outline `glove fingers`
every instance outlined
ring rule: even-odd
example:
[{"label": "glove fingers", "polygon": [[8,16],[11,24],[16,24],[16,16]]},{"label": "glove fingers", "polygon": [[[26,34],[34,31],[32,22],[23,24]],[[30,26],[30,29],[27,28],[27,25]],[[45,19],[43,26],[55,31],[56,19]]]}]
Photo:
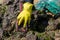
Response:
[{"label": "glove fingers", "polygon": [[29,17],[25,17],[24,22],[23,28],[24,27],[25,28],[27,24],[28,18]]},{"label": "glove fingers", "polygon": [[22,15],[21,12],[17,17],[17,19],[20,19]]},{"label": "glove fingers", "polygon": [[18,25],[20,25],[23,19],[23,16],[22,18],[20,18],[19,22],[18,20]]}]

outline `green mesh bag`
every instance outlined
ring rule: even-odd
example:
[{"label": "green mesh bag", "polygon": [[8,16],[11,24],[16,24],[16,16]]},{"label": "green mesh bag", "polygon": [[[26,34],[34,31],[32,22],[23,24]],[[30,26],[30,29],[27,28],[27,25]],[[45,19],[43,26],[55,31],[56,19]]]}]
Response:
[{"label": "green mesh bag", "polygon": [[35,8],[38,10],[43,10],[44,8],[44,7],[54,14],[56,14],[60,13],[60,0],[39,0],[38,3],[35,4]]}]

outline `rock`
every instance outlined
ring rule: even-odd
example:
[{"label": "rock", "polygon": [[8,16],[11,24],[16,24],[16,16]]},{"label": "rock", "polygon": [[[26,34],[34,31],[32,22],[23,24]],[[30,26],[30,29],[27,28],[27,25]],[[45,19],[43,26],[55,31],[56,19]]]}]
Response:
[{"label": "rock", "polygon": [[24,37],[22,38],[20,39],[22,40],[28,40]]},{"label": "rock", "polygon": [[55,35],[55,32],[53,31],[48,31],[47,30],[46,35],[48,35],[52,38],[54,39]]},{"label": "rock", "polygon": [[14,22],[16,18],[19,10],[19,1],[17,0],[12,1],[14,0],[5,0],[8,1],[12,2],[12,4],[8,3],[7,4],[9,5],[6,5],[7,7],[3,17],[3,21],[2,25],[4,29],[10,29],[13,28],[9,26],[13,25],[15,24],[11,24],[13,20]]},{"label": "rock", "polygon": [[60,40],[60,31],[59,33],[60,29],[59,31],[55,32],[55,40]]},{"label": "rock", "polygon": [[54,24],[55,20],[51,18],[48,22],[49,25],[46,27],[46,31],[51,31],[56,29],[56,26]]},{"label": "rock", "polygon": [[0,27],[0,40],[2,39],[3,33],[3,31]]},{"label": "rock", "polygon": [[0,0],[0,4],[6,4],[10,1],[12,0]]},{"label": "rock", "polygon": [[57,29],[53,26],[46,26],[48,27],[44,30],[48,31],[51,31]]},{"label": "rock", "polygon": [[60,29],[60,17],[56,19],[54,23],[54,26],[57,28],[55,29]]},{"label": "rock", "polygon": [[32,34],[32,32],[28,32],[26,36],[26,39],[29,40],[36,40],[36,35]]}]

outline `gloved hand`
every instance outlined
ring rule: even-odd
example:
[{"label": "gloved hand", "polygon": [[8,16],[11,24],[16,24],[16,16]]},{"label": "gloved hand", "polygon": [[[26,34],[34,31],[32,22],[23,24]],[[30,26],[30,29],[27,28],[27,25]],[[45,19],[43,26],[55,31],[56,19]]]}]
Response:
[{"label": "gloved hand", "polygon": [[32,4],[28,2],[26,3],[24,3],[23,6],[23,11],[17,16],[18,24],[19,26],[21,24],[24,19],[24,21],[23,27],[25,28],[28,22],[29,23],[30,23],[32,10],[33,4]]}]

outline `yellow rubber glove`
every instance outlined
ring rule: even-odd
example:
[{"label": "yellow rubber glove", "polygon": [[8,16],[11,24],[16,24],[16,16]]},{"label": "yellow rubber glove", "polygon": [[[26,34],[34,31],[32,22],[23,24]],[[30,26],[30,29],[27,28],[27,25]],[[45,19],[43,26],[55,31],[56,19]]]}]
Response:
[{"label": "yellow rubber glove", "polygon": [[24,3],[23,6],[23,11],[17,16],[18,24],[19,26],[21,24],[24,19],[24,21],[23,27],[25,28],[28,22],[29,23],[30,23],[32,10],[33,4],[32,4],[28,2],[26,3]]}]

